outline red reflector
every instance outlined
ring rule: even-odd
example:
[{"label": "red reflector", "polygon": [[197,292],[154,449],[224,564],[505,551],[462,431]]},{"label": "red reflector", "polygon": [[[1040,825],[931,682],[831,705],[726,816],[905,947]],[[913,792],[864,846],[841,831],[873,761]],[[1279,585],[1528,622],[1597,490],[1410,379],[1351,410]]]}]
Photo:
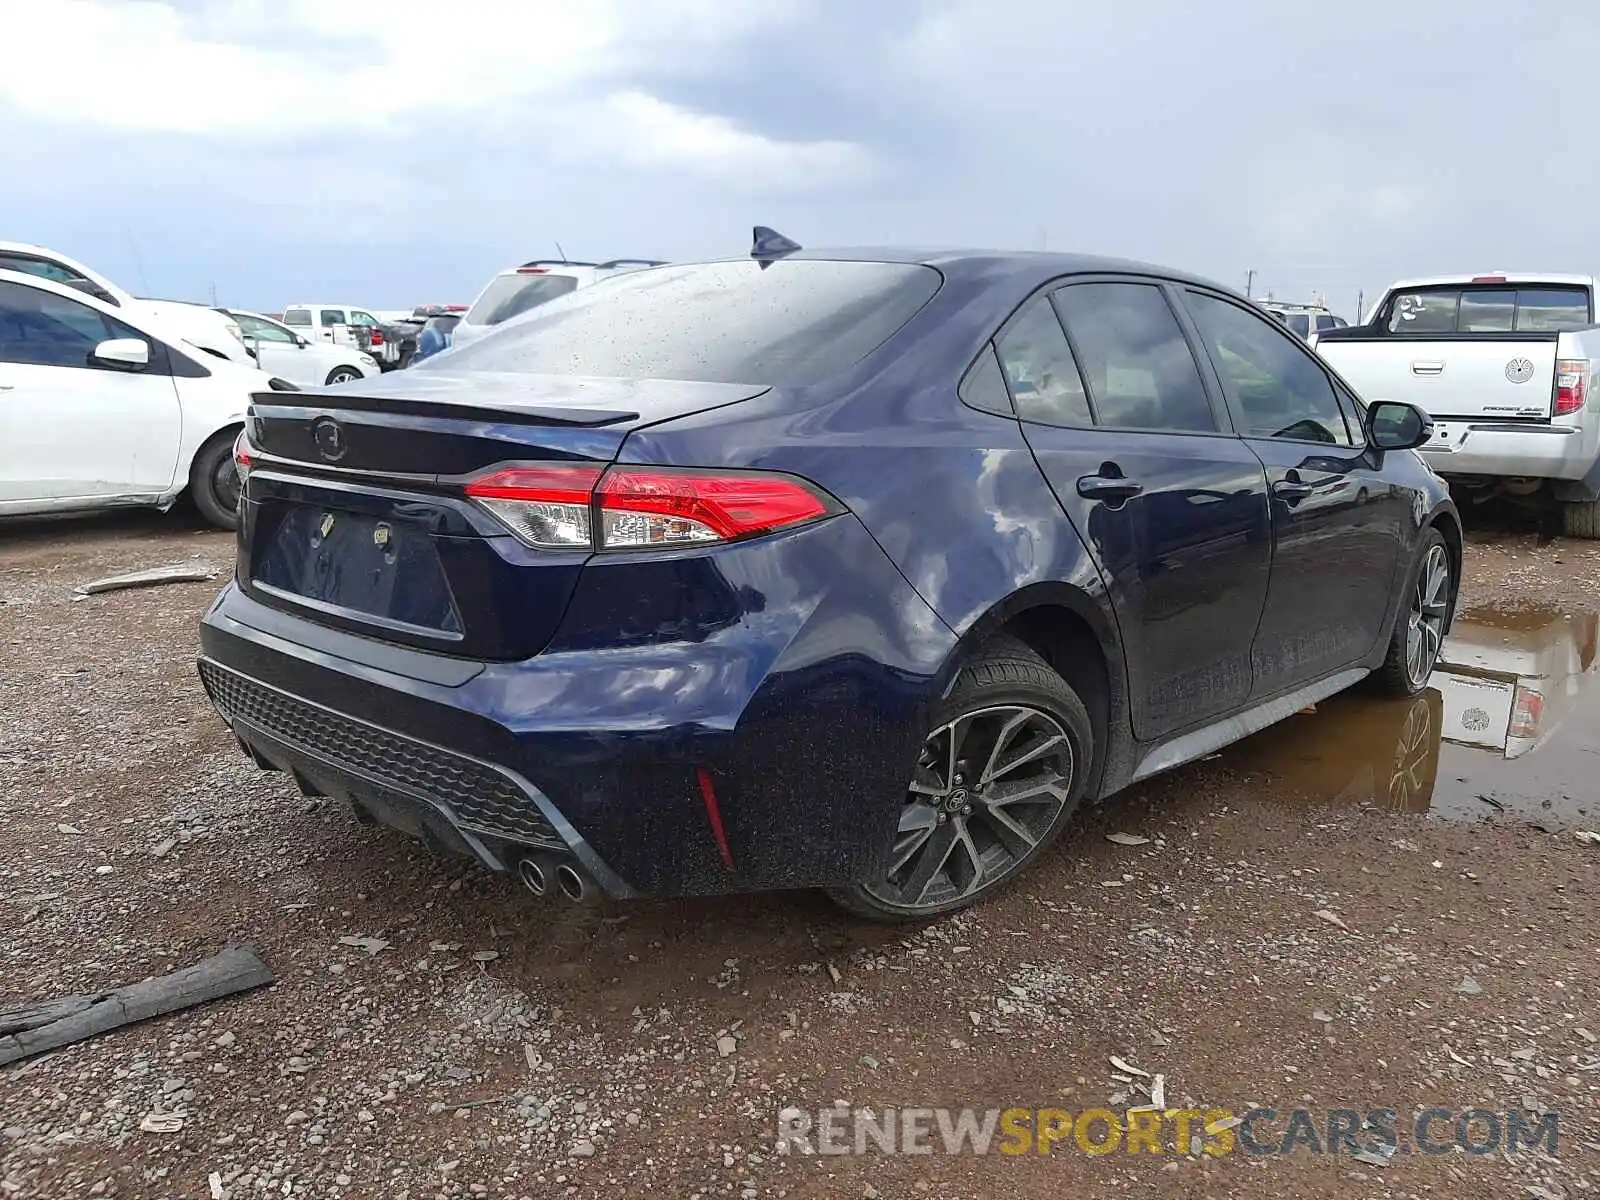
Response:
[{"label": "red reflector", "polygon": [[241,431],[235,441],[233,456],[237,467],[248,469],[251,465],[251,459],[248,448],[245,431]]},{"label": "red reflector", "polygon": [[552,466],[507,468],[469,483],[465,489],[466,494],[475,498],[561,504],[587,504],[604,468],[596,466],[562,466]]},{"label": "red reflector", "polygon": [[707,767],[700,765],[695,768],[702,800],[707,814],[707,818],[722,861],[728,870],[734,870],[735,866],[731,850],[722,821],[712,778]]},{"label": "red reflector", "polygon": [[[713,473],[655,468],[613,467],[605,476],[598,491],[602,510],[689,522],[725,540],[766,532],[825,516],[830,508],[820,497],[799,481],[778,475]],[[613,537],[608,527],[607,546],[627,545],[632,539]]]}]

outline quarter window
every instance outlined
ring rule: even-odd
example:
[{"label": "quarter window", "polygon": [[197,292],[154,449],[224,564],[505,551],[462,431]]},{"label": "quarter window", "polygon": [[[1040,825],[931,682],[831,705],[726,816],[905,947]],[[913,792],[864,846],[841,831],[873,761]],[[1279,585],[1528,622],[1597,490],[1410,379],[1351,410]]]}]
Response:
[{"label": "quarter window", "polygon": [[1053,295],[1078,354],[1098,425],[1106,427],[1197,432],[1215,431],[1218,425],[1190,347],[1160,287],[1134,283],[1088,283],[1066,286]]},{"label": "quarter window", "polygon": [[90,367],[93,351],[100,342],[120,336],[140,336],[134,331],[122,326],[83,304],[41,290],[12,283],[0,282],[0,361],[19,364],[83,368]]},{"label": "quarter window", "polygon": [[1239,416],[1239,432],[1245,436],[1347,445],[1354,444],[1329,378],[1312,354],[1267,321],[1229,302],[1201,293],[1189,292],[1189,304],[1206,348]]},{"label": "quarter window", "polygon": [[993,348],[987,346],[968,371],[959,388],[959,396],[966,405],[979,410],[1009,417],[1013,415],[1010,396]]},{"label": "quarter window", "polygon": [[996,344],[999,360],[1019,418],[1048,425],[1075,426],[1094,423],[1080,373],[1060,323],[1047,298],[1040,295],[1029,301]]}]

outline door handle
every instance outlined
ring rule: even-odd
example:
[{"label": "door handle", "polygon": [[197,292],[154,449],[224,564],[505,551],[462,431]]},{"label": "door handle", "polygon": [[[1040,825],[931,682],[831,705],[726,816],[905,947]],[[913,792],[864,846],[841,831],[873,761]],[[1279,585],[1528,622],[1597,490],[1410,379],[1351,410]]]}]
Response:
[{"label": "door handle", "polygon": [[1411,362],[1411,369],[1414,374],[1421,375],[1441,375],[1445,367],[1445,362],[1441,360],[1420,360]]},{"label": "door handle", "polygon": [[1298,480],[1284,479],[1274,483],[1272,487],[1274,494],[1283,499],[1291,502],[1306,498],[1315,492],[1315,485]]},{"label": "door handle", "polygon": [[1078,479],[1076,487],[1081,498],[1114,502],[1122,501],[1142,493],[1143,485],[1135,481],[1119,476],[1097,475],[1089,475]]}]

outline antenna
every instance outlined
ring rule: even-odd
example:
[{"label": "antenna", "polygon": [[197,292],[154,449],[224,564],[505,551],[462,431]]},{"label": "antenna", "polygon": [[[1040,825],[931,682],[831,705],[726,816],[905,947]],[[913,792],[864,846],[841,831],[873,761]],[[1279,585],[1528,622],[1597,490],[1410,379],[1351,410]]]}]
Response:
[{"label": "antenna", "polygon": [[567,257],[558,239],[555,243],[558,252],[558,256],[562,261],[566,261]]},{"label": "antenna", "polygon": [[150,295],[151,291],[136,240],[129,226],[124,223],[122,227],[130,248],[140,279],[142,290],[146,296]]}]

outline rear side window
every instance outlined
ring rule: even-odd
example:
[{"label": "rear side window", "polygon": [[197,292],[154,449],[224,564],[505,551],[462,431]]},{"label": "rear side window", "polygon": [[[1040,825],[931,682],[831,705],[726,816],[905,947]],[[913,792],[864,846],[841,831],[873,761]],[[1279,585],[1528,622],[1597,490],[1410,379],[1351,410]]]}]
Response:
[{"label": "rear side window", "polygon": [[1397,293],[1388,301],[1381,327],[1387,333],[1404,336],[1452,333],[1496,335],[1511,332],[1554,332],[1584,328],[1591,322],[1588,291],[1580,287],[1559,288],[1489,286],[1485,287],[1443,288]]},{"label": "rear side window", "polygon": [[1155,285],[1126,283],[1090,283],[1065,286],[1053,295],[1078,353],[1098,424],[1105,427],[1202,432],[1217,430],[1217,422],[1190,347],[1161,289]]},{"label": "rear side window", "polygon": [[340,310],[325,309],[321,311],[320,322],[323,327],[332,327],[347,323],[344,313]]},{"label": "rear side window", "polygon": [[578,283],[574,277],[559,275],[510,274],[496,277],[472,306],[466,318],[470,323],[490,326],[498,324],[575,290]]},{"label": "rear side window", "polygon": [[1080,373],[1069,344],[1048,298],[1040,295],[1027,303],[996,344],[999,360],[1020,419],[1059,426],[1092,425],[1093,419]]},{"label": "rear side window", "polygon": [[311,323],[310,313],[303,309],[294,309],[286,311],[283,315],[283,323],[292,326],[310,327]]},{"label": "rear side window", "polygon": [[791,259],[763,265],[745,260],[670,266],[623,275],[601,286],[582,288],[455,352],[439,366],[429,359],[416,369],[485,370],[626,378],[655,378],[800,387],[836,375],[862,360],[902,328],[938,292],[943,277],[933,268],[917,264]]}]

